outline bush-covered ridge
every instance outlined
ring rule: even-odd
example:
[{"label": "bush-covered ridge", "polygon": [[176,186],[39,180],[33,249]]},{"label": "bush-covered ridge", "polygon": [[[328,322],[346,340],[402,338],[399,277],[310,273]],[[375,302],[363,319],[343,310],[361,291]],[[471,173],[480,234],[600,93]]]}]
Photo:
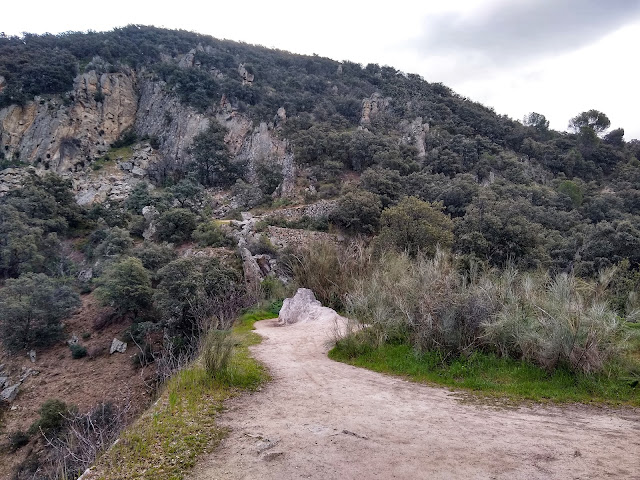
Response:
[{"label": "bush-covered ridge", "polygon": [[[332,221],[351,233],[377,233],[383,208],[396,205],[405,195],[441,204],[454,221],[454,250],[500,267],[509,261],[525,268],[541,267],[593,277],[601,270],[628,260],[629,272],[636,272],[640,263],[640,202],[640,141],[625,142],[622,128],[607,132],[610,122],[604,113],[593,110],[579,113],[570,121],[571,133],[551,131],[543,114],[531,113],[520,123],[459,95],[444,86],[388,67],[339,62],[315,56],[304,56],[195,34],[134,25],[105,32],[27,35],[23,38],[0,38],[0,73],[8,82],[0,97],[0,104],[28,101],[35,95],[68,91],[74,74],[87,68],[108,71],[135,69],[146,79],[166,81],[168,89],[183,101],[212,117],[223,98],[230,107],[260,121],[273,121],[277,109],[285,107],[287,118],[275,131],[289,141],[297,162],[314,188],[306,200],[340,196],[343,209]],[[193,145],[194,165],[157,179],[161,182],[178,182],[182,176],[193,175],[205,186],[228,186],[237,181],[232,191],[244,209],[268,200],[280,178],[260,172],[259,178],[270,180],[257,191],[246,184],[247,171],[230,161],[220,142],[224,132],[217,126],[199,136]],[[354,172],[361,174],[354,192],[344,190],[344,179]],[[360,129],[364,99],[378,103]],[[178,61],[191,49],[195,51],[192,67],[178,66]],[[238,72],[240,65],[254,77],[249,83]],[[367,206],[362,218],[353,218],[353,212]]]}]

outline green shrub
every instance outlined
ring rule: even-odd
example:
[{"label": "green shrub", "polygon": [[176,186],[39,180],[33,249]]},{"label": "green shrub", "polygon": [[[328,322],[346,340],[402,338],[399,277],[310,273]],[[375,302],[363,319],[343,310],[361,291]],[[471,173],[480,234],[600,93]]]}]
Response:
[{"label": "green shrub", "polygon": [[380,222],[381,226],[380,234],[377,240],[378,244],[390,248],[395,248],[401,251],[406,251],[412,255],[422,252],[430,256],[435,255],[437,246],[447,250],[453,245],[453,221],[442,212],[443,208],[439,203],[431,204],[414,197],[407,197],[400,201],[396,206],[385,209],[382,213]]},{"label": "green shrub", "polygon": [[188,210],[180,208],[175,208],[167,211],[160,215],[157,222],[157,235],[160,240],[178,244],[183,243],[191,239],[191,236],[196,227],[196,215]]},{"label": "green shrub", "polygon": [[79,359],[83,358],[87,356],[87,348],[79,344],[70,344],[69,347],[71,351],[72,357],[74,359]]},{"label": "green shrub", "polygon": [[582,188],[576,183],[570,180],[566,180],[559,183],[557,188],[559,192],[569,197],[574,207],[578,208],[577,207],[581,206],[584,198],[584,194]]},{"label": "green shrub", "polygon": [[371,234],[377,232],[379,225],[382,205],[378,196],[372,193],[362,190],[356,190],[346,194],[339,199],[335,211],[331,214],[331,219],[337,226],[346,231],[354,234],[359,233]]},{"label": "green shrub", "polygon": [[169,188],[169,191],[172,196],[179,204],[181,208],[187,208],[194,211],[202,203],[204,195],[203,191],[203,187],[194,180],[190,178],[180,180],[176,185]]},{"label": "green shrub", "polygon": [[114,227],[107,230],[104,239],[98,244],[93,253],[95,257],[114,258],[128,252],[133,245],[133,241],[128,231],[122,228]]},{"label": "green shrub", "polygon": [[244,174],[244,165],[236,162],[231,158],[227,145],[224,140],[226,129],[221,125],[217,121],[213,120],[207,129],[194,137],[190,152],[193,156],[194,160],[192,168],[197,177],[198,181],[203,185],[208,186],[214,186],[227,187],[231,185]]},{"label": "green shrub", "polygon": [[253,238],[248,242],[247,247],[253,255],[267,254],[273,256],[277,255],[277,250],[270,240],[266,234],[262,234],[256,239]]},{"label": "green shrub", "polygon": [[277,277],[268,276],[261,281],[260,285],[260,289],[262,294],[262,298],[266,300],[281,300],[285,298],[286,292],[286,286]]},{"label": "green shrub", "polygon": [[[494,352],[499,355],[517,360],[523,359],[550,371],[565,368],[575,373],[586,374],[601,372],[610,364],[623,358],[628,332],[622,319],[602,301],[604,294],[598,284],[585,282],[563,273],[551,279],[545,274],[521,274],[514,270],[480,272],[473,265],[462,271],[457,268],[450,254],[438,250],[433,258],[385,252],[377,259],[369,270],[353,279],[347,293],[343,295],[348,315],[369,326],[379,337],[379,344],[397,341],[410,344],[416,351],[437,351],[446,356],[467,356],[476,351]],[[357,339],[353,339],[354,345],[344,343],[344,349],[355,349]]]},{"label": "green shrub", "polygon": [[232,247],[234,244],[233,240],[226,235],[215,221],[208,221],[210,222],[200,223],[193,233],[192,238],[202,247]]},{"label": "green shrub", "polygon": [[29,443],[30,436],[24,431],[19,430],[10,433],[8,437],[9,443],[9,448],[11,452],[14,452],[21,448]]},{"label": "green shrub", "polygon": [[137,135],[133,128],[129,128],[122,132],[116,141],[111,144],[111,147],[115,149],[119,148],[126,147],[133,145],[138,139]]},{"label": "green shrub", "polygon": [[12,350],[26,349],[41,346],[50,346],[62,337],[62,327],[61,320],[69,316],[80,304],[80,299],[76,292],[61,279],[54,279],[42,274],[24,274],[16,279],[8,279],[0,292],[0,327],[2,334],[2,340],[6,347]]},{"label": "green shrub", "polygon": [[186,342],[190,342],[209,328],[229,329],[244,304],[245,286],[239,271],[215,258],[190,258],[179,258],[171,262],[158,271],[159,282],[154,295],[154,301],[161,315],[163,323],[170,335],[184,338]]},{"label": "green shrub", "polygon": [[624,347],[627,334],[622,319],[600,299],[588,294],[588,289],[575,277],[565,274],[560,274],[549,281],[526,275],[516,279],[507,286],[501,310],[497,316],[484,323],[485,341],[496,348],[501,355],[522,358],[550,370],[567,365],[573,371],[588,373],[600,372],[610,360],[619,358]]},{"label": "green shrub", "polygon": [[269,197],[264,194],[260,189],[249,183],[239,178],[234,184],[232,189],[232,193],[240,208],[245,209],[251,209],[264,204],[269,200]]},{"label": "green shrub", "polygon": [[132,252],[133,255],[141,260],[143,267],[153,273],[157,272],[161,268],[176,258],[177,254],[174,248],[167,244],[161,244],[149,242],[144,242],[143,244],[135,248]]},{"label": "green shrub", "polygon": [[45,434],[59,430],[66,424],[66,418],[74,409],[58,399],[49,399],[43,403],[39,410],[39,419],[34,422],[29,429],[29,433],[33,434],[41,431]]},{"label": "green shrub", "polygon": [[103,305],[109,305],[114,307],[118,313],[122,315],[131,312],[136,316],[141,312],[145,311],[151,307],[153,290],[151,284],[149,273],[144,267],[139,259],[134,257],[123,257],[115,263],[109,266],[99,281],[99,286],[96,290],[96,295]]},{"label": "green shrub", "polygon": [[130,211],[138,215],[142,215],[142,210],[145,206],[149,206],[154,204],[153,198],[150,193],[148,184],[145,182],[141,182],[136,184],[125,200],[125,207]]}]

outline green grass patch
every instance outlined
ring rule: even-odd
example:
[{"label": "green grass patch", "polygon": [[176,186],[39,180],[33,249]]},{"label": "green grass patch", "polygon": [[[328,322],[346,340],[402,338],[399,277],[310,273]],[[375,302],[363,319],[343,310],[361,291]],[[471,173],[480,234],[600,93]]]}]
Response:
[{"label": "green grass patch", "polygon": [[93,171],[98,171],[110,166],[114,166],[116,160],[120,158],[124,161],[127,161],[132,158],[133,154],[133,150],[132,146],[128,146],[124,147],[118,148],[113,148],[108,151],[105,155],[95,160],[91,163],[91,167]]},{"label": "green grass patch", "polygon": [[385,344],[376,348],[368,347],[365,342],[355,344],[354,339],[340,340],[329,353],[331,359],[383,373],[399,375],[416,382],[443,386],[473,392],[485,397],[497,397],[517,401],[555,402],[560,403],[598,403],[602,404],[640,406],[640,386],[620,367],[612,367],[607,374],[589,375],[575,374],[563,369],[558,369],[551,373],[530,363],[477,352],[468,357],[446,358],[438,352],[417,353],[407,344]]},{"label": "green grass patch", "polygon": [[232,332],[235,344],[229,369],[219,378],[212,378],[199,362],[179,372],[169,381],[157,402],[120,436],[119,442],[96,462],[96,478],[107,480],[129,479],[150,480],[179,480],[185,478],[199,456],[215,448],[228,431],[216,424],[216,417],[222,408],[224,400],[247,390],[254,390],[270,378],[264,367],[250,356],[248,346],[260,343],[260,336],[250,330],[258,319],[273,317],[271,313],[255,310],[246,313],[238,321]]}]

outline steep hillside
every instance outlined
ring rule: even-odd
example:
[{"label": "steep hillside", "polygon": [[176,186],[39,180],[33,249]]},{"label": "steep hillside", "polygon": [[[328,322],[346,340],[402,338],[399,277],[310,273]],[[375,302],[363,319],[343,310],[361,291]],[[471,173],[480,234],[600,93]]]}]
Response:
[{"label": "steep hillside", "polygon": [[[591,111],[575,118],[573,134],[550,131],[542,114],[529,115],[525,126],[454,93],[445,86],[387,67],[336,62],[325,58],[301,56],[194,34],[137,25],[104,33],[50,35],[0,39],[0,74],[2,78],[0,121],[1,148],[4,167],[28,165],[72,176],[79,201],[86,203],[107,198],[120,199],[142,178],[158,185],[168,185],[193,172],[206,187],[236,184],[234,207],[247,208],[266,202],[269,195],[309,200],[340,195],[343,178],[351,171],[363,175],[358,186],[375,194],[383,207],[395,204],[403,194],[444,203],[445,211],[456,219],[456,250],[499,264],[507,261],[563,269],[575,268],[586,276],[625,258],[637,266],[639,153],[640,143],[623,141],[623,131],[616,130],[604,135],[609,120]],[[207,129],[212,122],[224,128],[224,141],[232,162],[245,167],[224,179],[209,169],[211,143],[202,142],[199,157],[193,146],[194,137]],[[110,155],[111,145],[132,135],[150,140],[151,147],[141,155]],[[90,171],[111,156],[121,160],[115,172],[92,180]],[[5,189],[18,178],[15,170],[4,170]],[[260,179],[263,196],[245,186]]]}]

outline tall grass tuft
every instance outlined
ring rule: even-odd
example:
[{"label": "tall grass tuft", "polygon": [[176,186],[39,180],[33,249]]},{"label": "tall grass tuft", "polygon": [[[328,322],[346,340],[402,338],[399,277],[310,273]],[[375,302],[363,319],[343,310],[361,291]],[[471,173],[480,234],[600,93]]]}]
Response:
[{"label": "tall grass tuft", "polygon": [[229,367],[234,346],[234,342],[229,332],[220,330],[210,329],[206,335],[201,348],[201,352],[205,370],[210,377],[215,378],[221,378],[226,374]]},{"label": "tall grass tuft", "polygon": [[512,267],[501,270],[482,270],[473,264],[462,267],[454,255],[438,249],[432,258],[421,255],[413,258],[406,254],[386,251],[374,257],[360,244],[342,250],[332,245],[321,244],[304,251],[294,258],[292,270],[298,283],[313,290],[324,304],[344,310],[348,316],[368,327],[366,332],[357,328],[340,344],[355,355],[386,343],[411,345],[417,352],[438,351],[444,360],[469,356],[478,351],[515,359],[524,359],[550,371],[560,367],[583,373],[601,372],[611,361],[619,359],[626,346],[625,323],[606,302],[610,272],[605,272],[595,281],[589,282],[563,273],[552,278],[547,272],[520,273]]},{"label": "tall grass tuft", "polygon": [[603,300],[597,286],[587,284],[570,275],[562,273],[553,278],[525,275],[519,276],[513,286],[514,295],[505,296],[501,311],[482,325],[485,333],[484,341],[504,356],[520,357],[551,370],[561,365],[567,366],[572,370],[587,373],[601,371],[607,362],[618,357],[624,349],[626,341],[624,322]]}]

